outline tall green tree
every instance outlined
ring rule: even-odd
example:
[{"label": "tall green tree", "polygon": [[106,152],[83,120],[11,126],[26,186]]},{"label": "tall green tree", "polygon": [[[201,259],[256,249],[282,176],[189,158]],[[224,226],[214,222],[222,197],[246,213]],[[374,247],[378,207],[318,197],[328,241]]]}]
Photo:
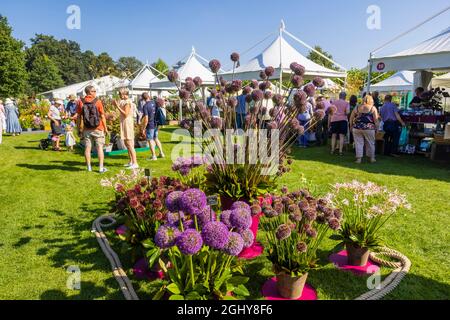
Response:
[{"label": "tall green tree", "polygon": [[24,43],[12,37],[12,29],[9,25],[6,17],[0,16],[0,97],[6,97],[10,96],[15,97],[24,93],[26,89],[27,79],[27,74],[25,64],[25,56],[22,50]]},{"label": "tall green tree", "polygon": [[[307,58],[312,61],[316,63],[329,69],[335,70],[339,70],[340,69],[331,62],[320,55],[316,52],[312,50],[308,54]],[[319,46],[315,46],[314,49],[322,54],[332,60],[333,56],[329,53],[324,50]]]},{"label": "tall green tree", "polygon": [[134,73],[143,67],[143,63],[135,57],[122,57],[118,59],[116,66],[119,73],[123,78],[131,76]]},{"label": "tall green tree", "polygon": [[109,75],[116,75],[120,76],[120,75],[116,67],[114,60],[110,57],[108,53],[104,52],[99,55],[92,60],[90,67],[90,71],[91,71],[94,78],[96,78]]},{"label": "tall green tree", "polygon": [[49,57],[45,55],[41,55],[34,60],[31,66],[29,83],[32,93],[36,94],[40,93],[63,86],[64,86],[64,82],[59,73],[58,67],[56,65]]},{"label": "tall green tree", "polygon": [[158,60],[152,64],[152,67],[161,72],[155,75],[160,79],[161,79],[164,77],[161,73],[165,75],[167,75],[169,70],[168,64],[163,60],[160,58],[158,58]]}]

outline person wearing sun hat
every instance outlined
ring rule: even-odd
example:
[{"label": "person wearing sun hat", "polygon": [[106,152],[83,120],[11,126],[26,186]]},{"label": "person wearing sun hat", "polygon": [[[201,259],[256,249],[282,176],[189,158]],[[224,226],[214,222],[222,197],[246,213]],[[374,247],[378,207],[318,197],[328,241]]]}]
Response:
[{"label": "person wearing sun hat", "polygon": [[51,129],[53,145],[53,150],[56,151],[61,151],[60,144],[60,137],[62,134],[62,129],[61,124],[62,118],[61,114],[63,110],[64,103],[63,101],[58,99],[54,103],[54,105],[50,106],[48,114],[48,118],[50,119],[51,123]]},{"label": "person wearing sun hat", "polygon": [[22,131],[19,120],[19,111],[17,107],[14,103],[9,97],[5,101],[5,107],[4,105],[5,110],[6,120],[6,132],[12,134],[12,136],[14,136],[19,135]]}]

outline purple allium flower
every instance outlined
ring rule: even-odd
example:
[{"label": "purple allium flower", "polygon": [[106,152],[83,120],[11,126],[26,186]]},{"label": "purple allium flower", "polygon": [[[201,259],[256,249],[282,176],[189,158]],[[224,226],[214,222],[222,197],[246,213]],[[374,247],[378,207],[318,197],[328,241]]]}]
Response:
[{"label": "purple allium flower", "polygon": [[179,97],[183,100],[188,100],[190,98],[191,94],[188,90],[182,89],[179,92]]},{"label": "purple allium flower", "polygon": [[226,225],[230,230],[232,227],[230,220],[230,215],[231,217],[232,210],[223,210],[220,216],[220,221]]},{"label": "purple allium flower", "polygon": [[182,195],[183,195],[183,192],[179,191],[172,191],[174,192],[169,193],[166,198],[165,203],[168,210],[174,212],[179,211],[181,208],[180,200]]},{"label": "purple allium flower", "polygon": [[168,211],[166,217],[167,223],[171,225],[177,224],[180,220],[183,221],[185,217],[184,213],[183,211],[173,212]]},{"label": "purple allium flower", "polygon": [[246,102],[249,103],[253,101],[252,94],[247,94],[245,98]]},{"label": "purple allium flower", "polygon": [[232,256],[238,256],[242,251],[244,247],[244,241],[242,237],[239,233],[233,232],[232,231],[229,235],[228,243],[226,245],[223,249],[224,252]]},{"label": "purple allium flower", "polygon": [[299,242],[296,247],[297,247],[297,250],[302,253],[306,253],[307,252],[307,248],[308,248],[306,243],[304,242]]},{"label": "purple allium flower", "polygon": [[289,219],[293,222],[300,222],[302,219],[302,215],[300,211],[297,206],[297,210],[289,214]]},{"label": "purple allium flower", "polygon": [[184,191],[180,199],[180,203],[182,208],[183,208],[183,211],[189,214],[194,214],[202,210],[206,206],[207,202],[206,196],[205,193],[198,189],[189,189],[185,191]]},{"label": "purple allium flower", "polygon": [[179,76],[177,72],[173,70],[172,70],[168,72],[167,77],[169,81],[174,83],[175,82],[179,79]]},{"label": "purple allium flower", "polygon": [[181,252],[183,254],[188,255],[192,255],[198,253],[201,249],[203,244],[203,240],[199,232],[194,229],[188,229],[179,235],[176,241],[177,246]]},{"label": "purple allium flower", "polygon": [[264,96],[264,94],[261,90],[257,89],[252,92],[252,97],[253,101],[258,102],[262,100]]},{"label": "purple allium flower", "polygon": [[328,222],[328,224],[331,229],[336,231],[337,230],[340,228],[340,224],[339,220],[335,218],[331,218]]},{"label": "purple allium flower", "polygon": [[252,219],[251,214],[249,209],[237,208],[238,209],[233,209],[231,214],[230,215],[230,222],[232,226],[238,230],[244,230],[250,228],[250,227],[252,223]]},{"label": "purple allium flower", "polygon": [[239,53],[235,52],[233,52],[230,57],[231,59],[231,61],[236,62],[238,62],[240,58],[240,57]]},{"label": "purple allium flower", "polygon": [[264,99],[268,100],[272,98],[273,95],[271,91],[265,91],[264,94]]},{"label": "purple allium flower", "polygon": [[251,212],[251,208],[250,205],[245,202],[241,201],[237,201],[233,203],[231,207],[231,210],[241,209],[245,210],[250,213]]},{"label": "purple allium flower", "polygon": [[185,82],[193,82],[193,78],[191,77],[186,77],[185,80]]},{"label": "purple allium flower", "polygon": [[220,77],[219,82],[220,86],[223,87],[227,87],[225,86],[229,83],[222,77]]},{"label": "purple allium flower", "polygon": [[305,68],[301,65],[295,62],[293,62],[292,64],[291,62],[290,68],[296,75],[303,76],[305,73]]},{"label": "purple allium flower", "polygon": [[314,97],[315,93],[315,89],[316,90],[314,85],[310,83],[303,87],[303,91],[307,94],[308,97]]},{"label": "purple allium flower", "polygon": [[185,90],[190,91],[188,92],[192,92],[195,91],[196,87],[195,83],[192,81],[186,81],[184,86]]},{"label": "purple allium flower", "polygon": [[183,221],[183,224],[184,230],[191,229],[195,229],[195,225],[194,220],[190,219],[190,220]]},{"label": "purple allium flower", "polygon": [[252,88],[250,86],[246,86],[243,88],[243,92],[241,92],[245,95],[247,95],[251,93],[252,92]]},{"label": "purple allium flower", "polygon": [[172,226],[164,225],[160,227],[156,233],[155,238],[155,244],[159,247],[163,249],[169,248],[175,245],[176,240],[180,233],[180,231],[176,228]]},{"label": "purple allium flower", "polygon": [[317,237],[317,232],[314,228],[310,227],[305,230],[305,231],[308,237],[315,238]]},{"label": "purple allium flower", "polygon": [[278,94],[275,94],[272,99],[275,106],[279,106],[283,104],[284,99],[282,95]]},{"label": "purple allium flower", "polygon": [[276,231],[276,236],[278,240],[284,240],[290,237],[292,231],[289,225],[285,224],[283,224],[279,226]]},{"label": "purple allium flower", "polygon": [[315,77],[312,82],[316,87],[320,88],[324,86],[325,85],[325,81],[320,77]]},{"label": "purple allium flower", "polygon": [[138,199],[134,197],[135,198],[131,198],[129,201],[131,208],[136,209],[140,204],[139,200]]},{"label": "purple allium flower", "polygon": [[266,67],[264,71],[267,77],[270,78],[275,73],[275,69],[271,66],[267,66],[269,67]]},{"label": "purple allium flower", "polygon": [[255,204],[251,206],[251,213],[253,216],[256,215],[260,214],[262,211],[262,209],[260,205],[259,204]]},{"label": "purple allium flower", "polygon": [[267,76],[265,72],[263,71],[261,71],[259,75],[262,80],[266,80],[267,78]]},{"label": "purple allium flower", "polygon": [[209,222],[204,225],[202,231],[202,236],[205,244],[214,249],[222,250],[227,244],[229,239],[229,231],[227,227],[224,223],[215,221],[216,222]]},{"label": "purple allium flower", "polygon": [[257,89],[259,86],[259,82],[256,80],[251,80],[250,87],[254,89]]},{"label": "purple allium flower", "polygon": [[210,92],[210,93],[212,97],[216,97],[218,93],[216,89],[212,89]]},{"label": "purple allium flower", "polygon": [[212,72],[214,73],[218,73],[221,67],[221,64],[219,60],[215,59],[214,59],[209,62],[209,66]]},{"label": "purple allium flower", "polygon": [[238,102],[236,98],[237,97],[230,97],[227,101],[228,106],[232,107],[230,108],[235,108],[238,104]]},{"label": "purple allium flower", "polygon": [[226,93],[231,94],[235,92],[234,88],[232,84],[233,83],[227,83],[225,87],[225,89]]},{"label": "purple allium flower", "polygon": [[270,82],[266,81],[262,82],[259,85],[259,89],[264,92],[265,90],[269,89],[271,85],[270,86]]},{"label": "purple allium flower", "polygon": [[305,105],[307,101],[308,96],[307,95],[304,91],[298,90],[297,91],[294,95],[294,101],[297,106],[301,105]]},{"label": "purple allium flower", "polygon": [[312,221],[316,220],[317,216],[317,212],[312,208],[309,208],[307,209],[303,212],[305,217],[308,221]]},{"label": "purple allium flower", "polygon": [[302,77],[298,75],[294,75],[291,80],[291,84],[292,84],[294,88],[300,88],[303,83],[304,82]]},{"label": "purple allium flower", "polygon": [[281,189],[281,191],[283,194],[287,194],[288,192],[288,187],[287,186],[283,186]]},{"label": "purple allium flower", "polygon": [[333,214],[336,219],[341,220],[342,216],[342,211],[339,209],[334,209]]},{"label": "purple allium flower", "polygon": [[119,193],[123,193],[125,190],[124,185],[119,183],[115,185],[115,191]]},{"label": "purple allium flower", "polygon": [[242,80],[236,79],[238,80],[233,80],[231,84],[233,91],[233,92],[237,92],[241,90],[242,88]]},{"label": "purple allium flower", "polygon": [[217,117],[215,117],[211,119],[211,127],[214,129],[222,129],[222,119]]},{"label": "purple allium flower", "polygon": [[206,206],[201,210],[199,211],[195,214],[197,218],[200,225],[202,226],[209,222],[217,220],[215,211],[210,208],[212,207],[208,206]]},{"label": "purple allium flower", "polygon": [[240,234],[242,236],[244,243],[244,248],[248,248],[251,247],[254,242],[254,235],[252,231],[248,229],[241,231]]},{"label": "purple allium flower", "polygon": [[203,83],[203,80],[199,77],[198,76],[193,79],[194,84],[198,87],[201,87]]}]

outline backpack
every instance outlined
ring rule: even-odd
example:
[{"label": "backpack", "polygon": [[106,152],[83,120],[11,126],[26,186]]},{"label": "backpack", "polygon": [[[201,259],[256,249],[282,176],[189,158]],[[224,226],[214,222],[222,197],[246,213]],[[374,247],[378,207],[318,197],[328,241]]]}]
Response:
[{"label": "backpack", "polygon": [[162,108],[158,107],[156,107],[155,117],[155,121],[158,126],[161,126],[166,125],[166,117],[163,112]]},{"label": "backpack", "polygon": [[83,101],[82,111],[83,113],[83,120],[84,128],[89,129],[95,129],[99,126],[100,122],[100,115],[98,110],[96,106],[98,99],[94,99],[93,101],[89,102]]}]

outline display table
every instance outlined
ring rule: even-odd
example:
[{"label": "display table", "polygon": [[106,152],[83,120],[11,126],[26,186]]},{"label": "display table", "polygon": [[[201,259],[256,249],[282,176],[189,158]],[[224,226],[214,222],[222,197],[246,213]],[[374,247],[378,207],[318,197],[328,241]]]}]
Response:
[{"label": "display table", "polygon": [[440,116],[430,115],[403,115],[405,114],[401,115],[402,120],[406,123],[430,123],[434,124],[438,122],[438,121],[443,122],[447,121],[446,120],[446,116],[444,115]]}]

